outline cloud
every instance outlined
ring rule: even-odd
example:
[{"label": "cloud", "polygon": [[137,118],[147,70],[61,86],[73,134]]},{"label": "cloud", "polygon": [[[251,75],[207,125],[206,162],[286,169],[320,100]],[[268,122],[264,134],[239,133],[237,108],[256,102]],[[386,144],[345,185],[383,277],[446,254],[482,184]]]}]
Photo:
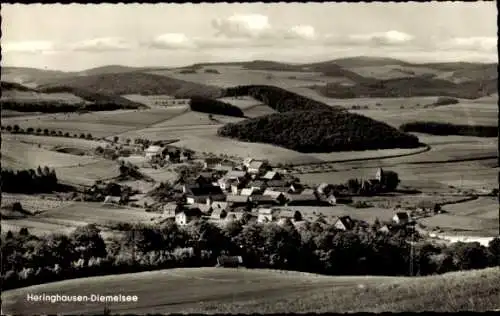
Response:
[{"label": "cloud", "polygon": [[461,50],[476,51],[481,51],[490,52],[497,51],[497,37],[458,37],[444,42],[441,46],[443,48],[449,50],[457,49]]},{"label": "cloud", "polygon": [[122,38],[116,37],[103,37],[101,38],[97,38],[86,40],[81,41],[74,43],[69,44],[68,47],[70,50],[79,51],[95,52],[108,51],[114,51],[129,50],[133,48],[133,44]]},{"label": "cloud", "polygon": [[36,54],[43,53],[50,53],[55,52],[56,48],[54,43],[49,41],[16,41],[10,42],[2,43],[2,51],[6,53],[8,52],[19,53],[32,53]]},{"label": "cloud", "polygon": [[385,32],[380,32],[368,34],[357,34],[348,36],[347,41],[356,44],[365,44],[377,46],[381,46],[388,45],[386,46],[397,45],[403,45],[411,42],[414,38],[412,35],[405,33],[393,30]]},{"label": "cloud", "polygon": [[154,48],[161,49],[188,49],[197,47],[193,40],[189,38],[183,33],[167,33],[158,36],[151,41],[150,46]]},{"label": "cloud", "polygon": [[226,18],[219,18],[212,20],[212,25],[217,31],[217,36],[224,36],[230,38],[252,38],[265,37],[271,33],[272,27],[269,22],[269,18],[267,16],[258,14],[236,14]]},{"label": "cloud", "polygon": [[285,38],[297,39],[301,39],[312,40],[316,39],[316,33],[314,27],[313,27],[309,25],[296,25],[298,26],[294,26],[289,30],[285,33]]}]

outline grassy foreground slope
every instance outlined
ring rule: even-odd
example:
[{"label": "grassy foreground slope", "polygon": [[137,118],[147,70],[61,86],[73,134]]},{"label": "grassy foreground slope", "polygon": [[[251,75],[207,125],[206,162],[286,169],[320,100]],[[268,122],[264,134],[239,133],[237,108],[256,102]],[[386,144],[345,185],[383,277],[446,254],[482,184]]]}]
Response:
[{"label": "grassy foreground slope", "polygon": [[401,132],[386,124],[361,115],[344,112],[330,111],[296,111],[274,114],[250,119],[240,122],[227,124],[218,130],[218,135],[237,139],[243,141],[252,142],[267,143],[302,152],[321,152],[401,148],[414,148],[421,145],[417,137]]},{"label": "grassy foreground slope", "polygon": [[45,302],[26,303],[26,294],[30,294],[103,295],[138,295],[138,302],[122,303],[106,303],[112,313],[282,313],[305,312],[380,312],[384,311],[399,312],[441,311],[452,312],[468,310],[473,311],[493,310],[500,307],[500,270],[496,268],[450,273],[438,276],[408,278],[394,277],[346,277],[324,276],[293,272],[283,272],[267,270],[230,269],[210,268],[192,268],[188,269],[177,269],[70,280],[29,287],[8,291],[2,293],[2,312],[9,314],[89,314],[102,313],[105,304],[96,302],[58,303],[53,304]]}]

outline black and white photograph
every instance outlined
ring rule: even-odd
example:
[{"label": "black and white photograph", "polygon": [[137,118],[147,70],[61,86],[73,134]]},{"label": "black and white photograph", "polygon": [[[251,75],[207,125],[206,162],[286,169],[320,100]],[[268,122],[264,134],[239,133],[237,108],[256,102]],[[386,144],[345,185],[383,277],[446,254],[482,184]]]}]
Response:
[{"label": "black and white photograph", "polygon": [[365,2],[89,4],[3,4],[1,10],[1,315],[242,314],[339,313],[500,311],[500,278],[497,3],[493,1],[464,2],[438,1],[430,2]]}]

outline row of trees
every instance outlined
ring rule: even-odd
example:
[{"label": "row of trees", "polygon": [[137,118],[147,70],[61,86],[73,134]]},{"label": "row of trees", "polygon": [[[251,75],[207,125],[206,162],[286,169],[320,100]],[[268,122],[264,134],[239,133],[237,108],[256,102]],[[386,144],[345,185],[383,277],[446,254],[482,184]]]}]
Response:
[{"label": "row of trees", "polygon": [[400,130],[406,132],[412,132],[425,133],[435,135],[461,135],[465,136],[486,137],[498,137],[498,126],[465,125],[446,123],[432,122],[420,121],[418,122],[414,122],[406,123],[400,126]]},{"label": "row of trees", "polygon": [[91,133],[87,133],[73,134],[66,132],[44,128],[45,129],[39,128],[28,127],[25,129],[21,128],[17,123],[13,125],[9,125],[1,126],[1,130],[17,134],[28,134],[48,136],[54,136],[72,138],[77,138],[90,140],[94,139]]},{"label": "row of trees", "polygon": [[[171,221],[158,227],[142,225],[121,225],[126,230],[121,237],[116,237],[106,246],[96,227],[92,225],[81,227],[69,236],[55,234],[47,237],[30,236],[27,231],[16,233],[8,233],[2,237],[2,276],[4,289],[74,277],[188,266],[213,266],[220,254],[241,255],[249,268],[270,268],[338,275],[408,275],[410,260],[409,232],[404,229],[387,234],[378,232],[376,226],[368,227],[356,226],[353,231],[342,231],[319,221],[296,228],[290,221],[281,226],[274,224],[246,224],[235,220],[221,228],[201,219],[182,228]],[[420,241],[415,247],[414,264],[417,276],[458,270],[483,268],[489,266],[497,266],[500,261],[500,238],[495,238],[487,248],[475,243],[460,243],[449,246],[439,246]]]},{"label": "row of trees", "polygon": [[259,85],[247,85],[245,86],[239,86],[228,88],[224,91],[224,96],[230,97],[245,96],[250,96],[260,101],[279,112],[298,111],[331,111],[332,109],[343,110],[341,107],[333,107],[317,101],[307,98],[284,89],[273,86]]},{"label": "row of trees", "polygon": [[32,169],[15,171],[3,169],[1,171],[1,181],[2,179],[1,187],[3,192],[20,193],[44,193],[56,191],[59,187],[57,176],[55,170],[51,169],[46,166],[42,168],[39,166],[36,170]]},{"label": "row of trees", "polygon": [[190,101],[190,107],[192,111],[215,114],[239,117],[243,117],[244,115],[243,111],[239,108],[228,103],[213,99],[199,96],[200,97],[192,97]]},{"label": "row of trees", "polygon": [[497,86],[496,79],[470,81],[457,84],[447,80],[432,78],[428,76],[418,76],[420,77],[398,78],[383,80],[366,80],[356,81],[355,85],[348,86],[335,83],[330,83],[325,86],[321,86],[313,87],[327,97],[336,98],[378,97],[404,97],[427,96],[434,96],[438,95],[456,98],[474,99],[491,94],[497,91]]},{"label": "row of trees", "polygon": [[235,123],[229,123],[218,129],[218,135],[238,139],[243,141],[267,143],[302,152],[322,152],[401,148],[414,148],[421,145],[417,137],[402,132],[384,123],[359,115],[346,112],[330,111],[299,111],[272,114]]}]

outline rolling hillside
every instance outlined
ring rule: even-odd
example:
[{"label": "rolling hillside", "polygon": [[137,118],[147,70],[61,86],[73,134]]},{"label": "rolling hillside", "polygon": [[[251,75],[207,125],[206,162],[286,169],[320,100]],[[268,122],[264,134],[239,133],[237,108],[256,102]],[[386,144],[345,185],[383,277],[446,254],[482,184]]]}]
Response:
[{"label": "rolling hillside", "polygon": [[49,84],[41,86],[42,90],[55,89],[62,86],[93,91],[110,95],[124,95],[131,94],[154,95],[171,95],[180,98],[188,98],[193,96],[216,97],[220,96],[220,89],[215,87],[208,86],[162,76],[137,72],[127,72],[123,73],[115,73],[83,76],[67,78],[62,82]]},{"label": "rolling hillside", "polygon": [[145,108],[143,104],[131,101],[122,97],[93,92],[85,89],[62,86],[43,89],[30,88],[17,83],[1,81],[2,90],[1,105],[4,110],[10,110],[22,112],[44,112],[48,113],[63,112],[70,112],[82,110],[92,111],[105,110],[114,110],[124,108],[132,109]]},{"label": "rolling hillside", "polygon": [[[494,310],[500,307],[500,271],[496,268],[450,273],[438,276],[418,277],[413,278],[373,276],[358,277],[340,276],[324,276],[304,273],[261,270],[205,268],[163,270],[159,271],[78,279],[40,285],[8,291],[2,293],[2,312],[8,314],[91,314],[102,313],[105,306],[113,313],[131,313],[135,314],[154,313],[274,313],[331,312],[409,312],[438,311],[445,312]],[[137,295],[138,302],[106,303],[87,302],[71,303],[57,303],[39,302],[35,304],[26,304],[26,293],[34,294],[53,293],[72,295],[89,295],[93,293],[104,295]]]}]

